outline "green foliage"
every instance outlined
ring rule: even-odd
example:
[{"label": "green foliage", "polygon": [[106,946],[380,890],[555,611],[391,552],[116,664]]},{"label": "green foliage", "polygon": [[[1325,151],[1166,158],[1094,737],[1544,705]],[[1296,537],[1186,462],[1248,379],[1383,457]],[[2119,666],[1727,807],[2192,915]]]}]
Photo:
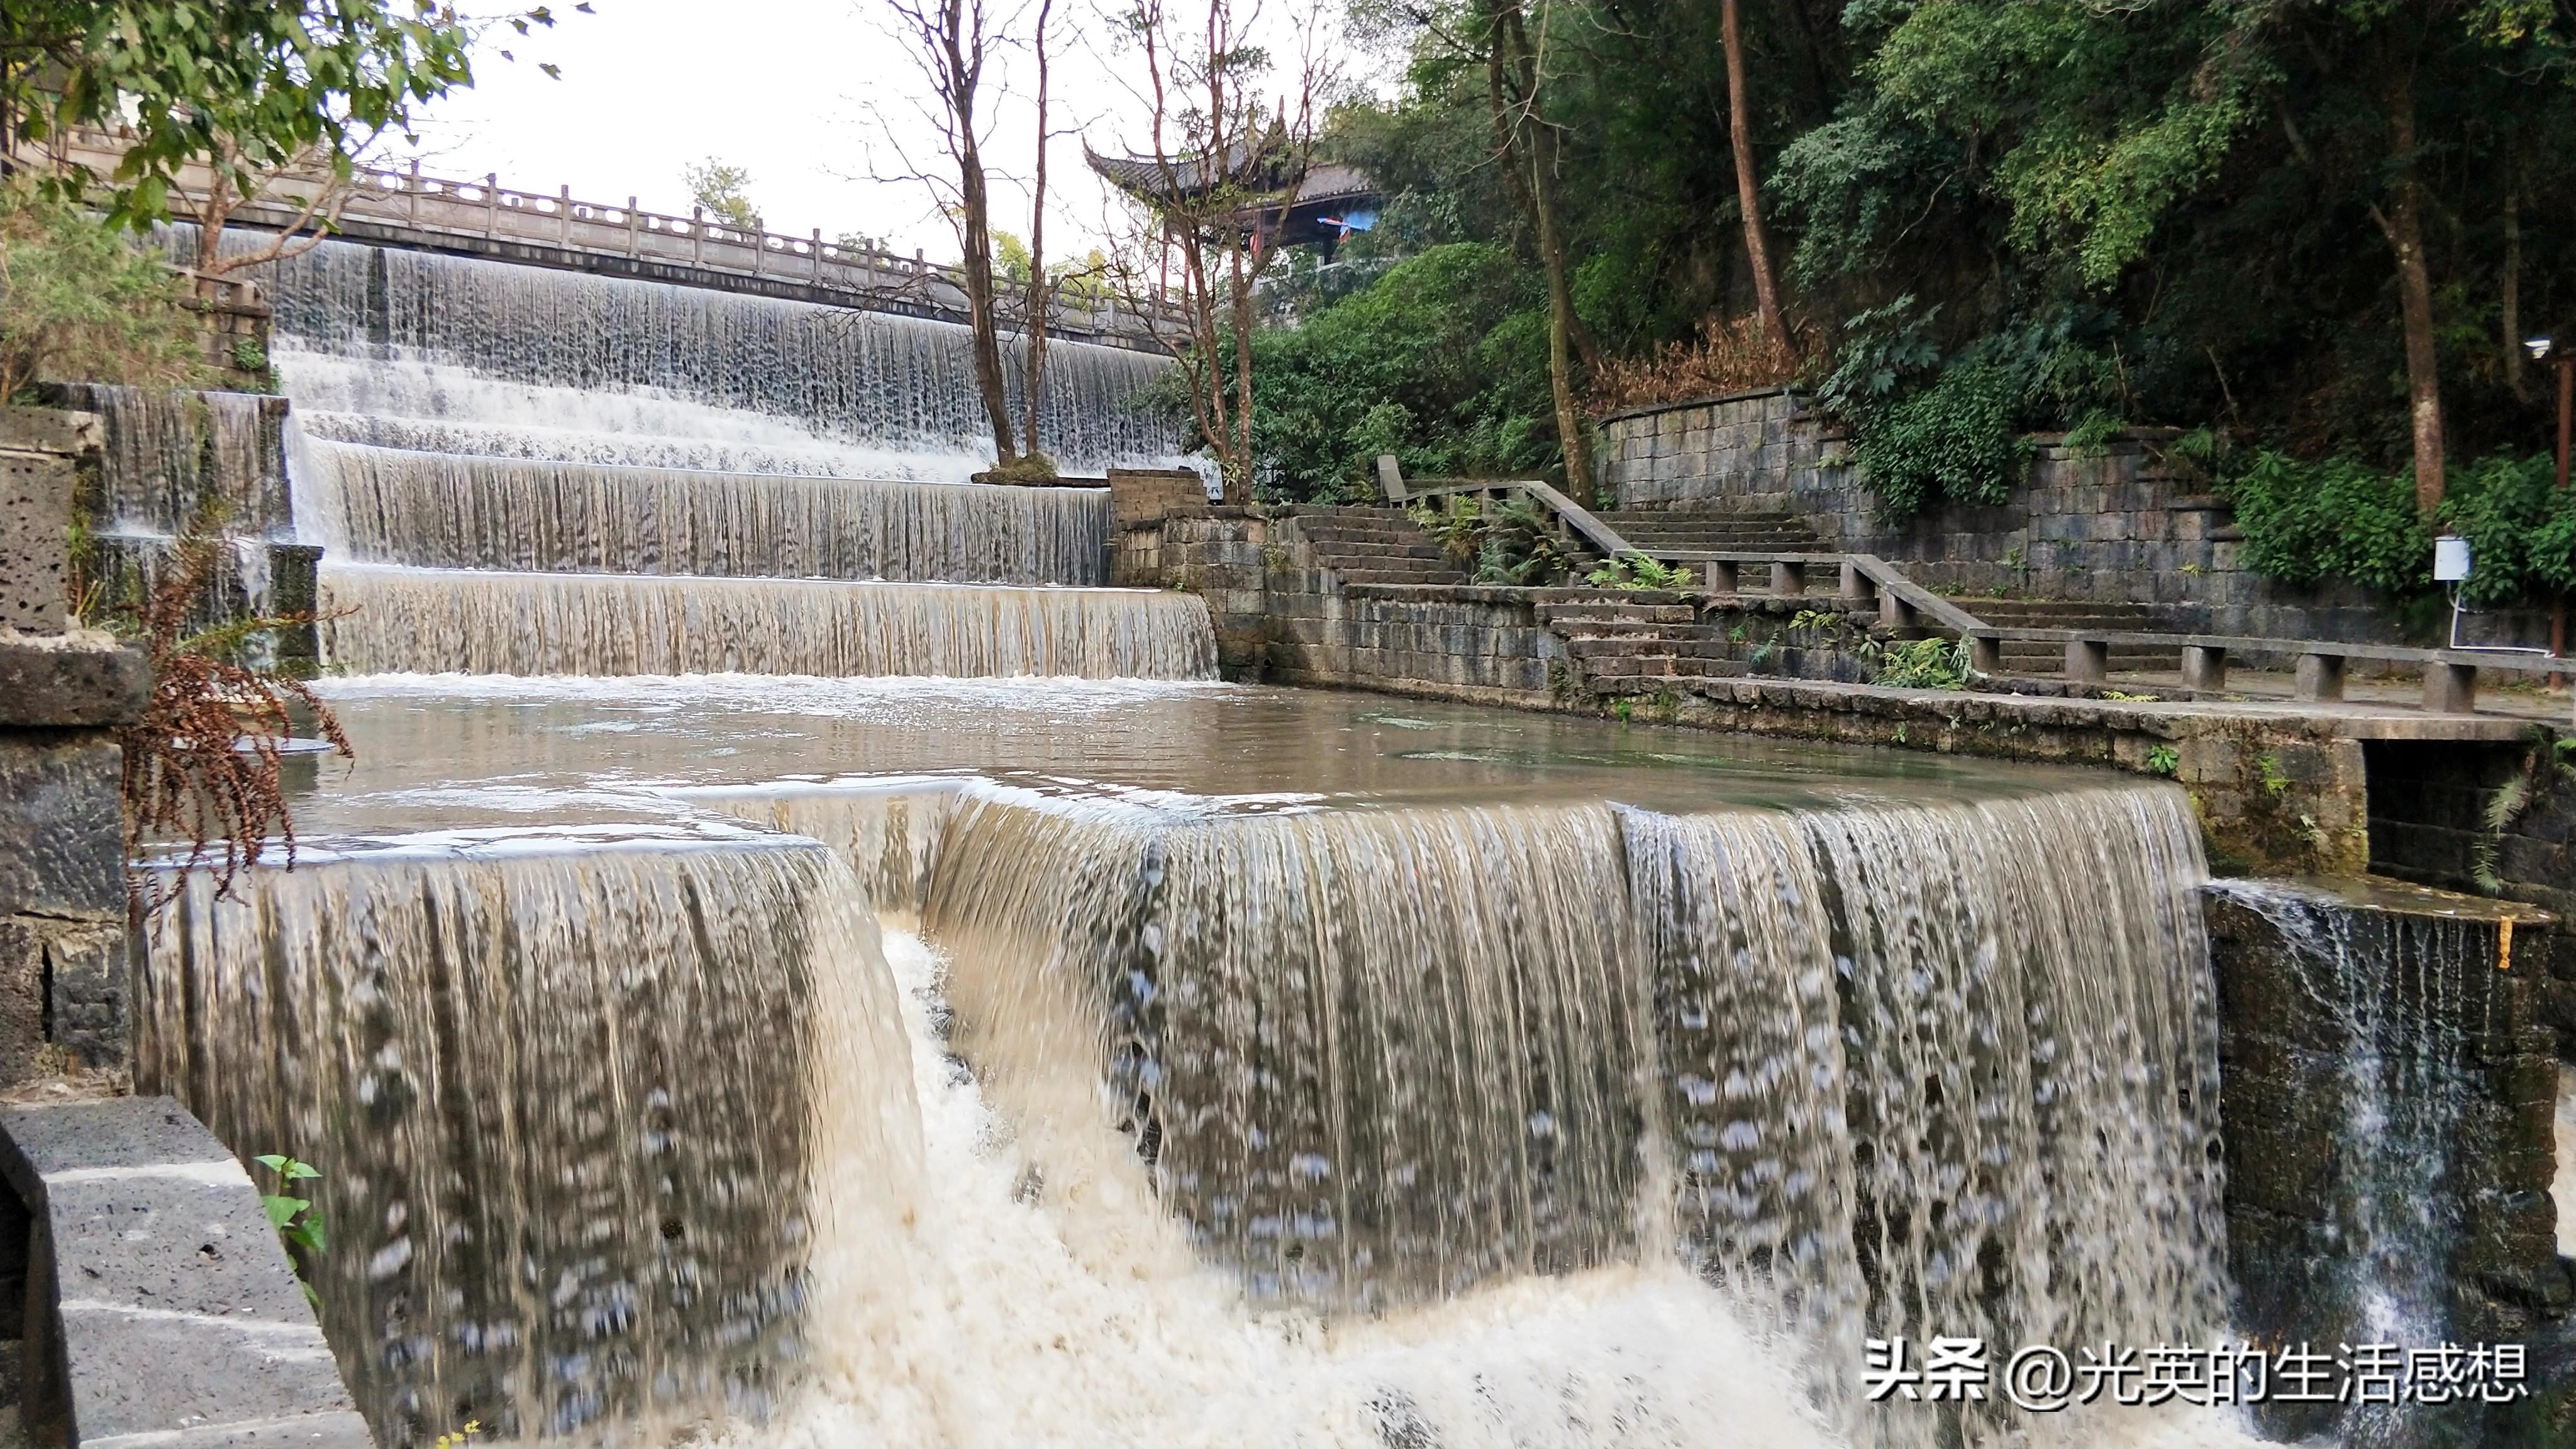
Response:
[{"label": "green foliage", "polygon": [[734,166],[712,156],[683,166],[682,177],[695,206],[723,224],[744,231],[760,231],[760,216],[748,193],[753,178],[746,168]]},{"label": "green foliage", "polygon": [[[167,218],[179,170],[196,161],[226,166],[240,182],[318,153],[346,176],[350,157],[383,134],[410,134],[414,106],[471,83],[474,30],[449,7],[424,0],[13,0],[0,23],[1,120],[34,140],[78,126],[126,126],[134,139],[97,200],[112,221],[140,229]],[[547,6],[498,17],[521,34],[555,22]],[[87,178],[71,174],[51,181],[60,196],[88,191]]]},{"label": "green foliage", "polygon": [[1967,641],[1934,637],[1908,642],[1880,644],[1873,640],[1866,643],[1861,653],[1876,664],[1871,682],[1885,687],[1954,690],[1965,688],[1971,674]]},{"label": "green foliage", "polygon": [[1387,271],[1368,287],[1311,315],[1295,329],[1265,329],[1255,336],[1256,451],[1265,464],[1265,492],[1288,499],[1357,499],[1372,496],[1374,459],[1395,454],[1408,476],[1537,476],[1555,465],[1542,302],[1529,278],[1502,249],[1473,243],[1434,248]]},{"label": "green foliage", "polygon": [[166,263],[20,177],[0,183],[0,401],[9,400],[40,378],[92,380],[152,386],[190,386],[206,381],[192,317],[181,308],[186,296]]},{"label": "green foliage", "polygon": [[2001,503],[2008,495],[2026,457],[2026,445],[2015,422],[2019,389],[2009,371],[1987,362],[1962,362],[1945,367],[1932,383],[1858,419],[1852,457],[1890,517],[1906,517],[1944,498],[1971,503]]},{"label": "green foliage", "polygon": [[2452,472],[2441,512],[2443,522],[2471,543],[2473,567],[2461,593],[2468,603],[2483,606],[2538,600],[2576,589],[2576,490],[2562,492],[2556,487],[2554,459],[2544,454],[2520,459],[2498,456]]},{"label": "green foliage", "polygon": [[2349,580],[2396,595],[2418,592],[2430,586],[2431,536],[2416,512],[2412,478],[2372,468],[2345,457],[2307,464],[2266,449],[2224,487],[2245,536],[2245,559],[2256,571],[2287,583],[2311,587],[2332,580]]},{"label": "green foliage", "polygon": [[[2434,591],[2430,568],[2435,530],[2417,512],[2412,474],[2375,468],[2343,456],[2309,464],[2265,450],[2225,485],[2246,538],[2247,562],[2267,576],[2304,586],[2350,581],[2402,600]],[[2576,495],[2556,489],[2553,459],[2539,454],[2528,458],[2494,457],[2453,471],[2438,522],[2470,540],[2474,567],[2460,593],[2472,605],[2491,606],[2539,600],[2576,587]]]},{"label": "green foliage", "polygon": [[1688,568],[1667,566],[1644,554],[1631,552],[1606,560],[1587,576],[1586,582],[1594,586],[1638,591],[1649,590],[1677,591],[1691,588],[1692,576]]},{"label": "green foliage", "polygon": [[307,1276],[311,1264],[319,1259],[327,1245],[322,1211],[310,1198],[294,1195],[301,1183],[320,1180],[321,1173],[311,1165],[285,1155],[262,1155],[253,1160],[276,1175],[280,1191],[260,1195],[267,1217],[289,1249],[298,1256],[298,1279],[309,1300],[320,1302]]},{"label": "green foliage", "polygon": [[2178,773],[2180,760],[2178,750],[2170,745],[2158,745],[2150,748],[2146,761],[2149,772],[2160,776],[2171,777]]},{"label": "green foliage", "polygon": [[1514,498],[1488,512],[1477,555],[1474,577],[1477,583],[1543,587],[1561,581],[1571,569],[1547,520],[1532,503]]},{"label": "green foliage", "polygon": [[1453,499],[1444,509],[1420,502],[1409,512],[1414,522],[1440,543],[1445,557],[1454,565],[1468,571],[1476,583],[1521,586],[1545,586],[1559,581],[1571,570],[1546,517],[1527,500],[1514,498],[1487,510],[1471,500]]}]

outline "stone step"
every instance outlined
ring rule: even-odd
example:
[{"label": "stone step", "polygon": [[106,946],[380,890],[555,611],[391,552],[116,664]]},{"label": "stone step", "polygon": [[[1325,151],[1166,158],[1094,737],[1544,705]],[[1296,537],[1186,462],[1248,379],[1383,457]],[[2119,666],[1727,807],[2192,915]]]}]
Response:
[{"label": "stone step", "polygon": [[1633,619],[1686,624],[1696,621],[1697,609],[1688,603],[1646,603],[1612,599],[1541,603],[1536,608],[1542,620],[1553,621],[1561,619]]},{"label": "stone step", "polygon": [[1469,581],[1463,571],[1444,569],[1354,569],[1336,571],[1346,586],[1439,585],[1460,585]]},{"label": "stone step", "polygon": [[1686,627],[1651,621],[1627,620],[1571,620],[1554,622],[1549,627],[1560,636],[1572,641],[1595,640],[1620,640],[1642,638],[1670,640],[1685,636]]},{"label": "stone step", "polygon": [[1657,636],[1614,638],[1584,636],[1567,640],[1569,655],[1587,662],[1602,659],[1656,658],[1681,657],[1685,652],[1685,647],[1670,639]]},{"label": "stone step", "polygon": [[1627,509],[1623,510],[1595,510],[1595,517],[1622,523],[1693,522],[1730,522],[1803,524],[1803,520],[1797,515],[1780,511],[1748,510]]}]

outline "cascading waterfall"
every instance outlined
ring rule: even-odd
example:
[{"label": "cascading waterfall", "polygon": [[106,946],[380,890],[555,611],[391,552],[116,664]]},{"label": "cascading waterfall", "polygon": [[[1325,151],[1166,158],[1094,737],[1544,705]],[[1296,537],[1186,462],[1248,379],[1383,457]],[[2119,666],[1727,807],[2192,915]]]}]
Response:
[{"label": "cascading waterfall", "polygon": [[320,486],[330,494],[334,557],[440,568],[631,574],[1098,585],[1107,583],[1109,496],[1100,489],[1005,488],[685,471],[487,458],[313,442],[306,451]]},{"label": "cascading waterfall", "polygon": [[[2170,786],[2116,786],[1971,803],[1657,813],[1595,801],[1277,809],[930,774],[648,789],[704,819],[701,838],[467,837],[254,872],[244,904],[193,887],[151,946],[142,1078],[176,1091],[244,1152],[283,1146],[331,1166],[333,1329],[388,1440],[426,1439],[447,1403],[514,1424],[667,1442],[697,1415],[768,1415],[791,1381],[806,1387],[751,1443],[1007,1444],[1066,1414],[1076,1443],[1697,1444],[1722,1421],[1765,1424],[1761,1445],[1852,1442],[1906,1449],[2006,1443],[2001,1414],[1856,1402],[1860,1335],[1975,1334],[1995,1344],[2210,1341],[2223,1329],[2207,987],[2192,899],[2204,875],[2188,805]],[[938,952],[909,964],[912,1092],[897,1090],[870,899]],[[1064,1376],[1137,1399],[1051,1408],[1033,1385]],[[1506,1370],[1500,1323],[1549,1343],[1546,1364]],[[1777,1321],[1795,1374],[1738,1326]],[[1495,1401],[1493,1372],[1537,1376]]]},{"label": "cascading waterfall", "polygon": [[[1909,1446],[2006,1433],[2003,1409],[1873,1415],[1851,1401],[1863,1336],[1971,1335],[1997,1346],[2215,1341],[2228,1322],[2216,1130],[2215,1026],[2194,892],[2206,875],[2188,805],[2168,788],[2121,788],[1974,805],[1670,816],[1600,804],[1208,817],[975,788],[945,799],[922,927],[946,952],[956,1040],[1050,1194],[1160,1204],[1256,1300],[1387,1310],[1514,1278],[1657,1258],[1667,1242],[1736,1300],[1771,1304],[1815,1346],[1814,1392],[1864,1441]],[[772,817],[908,873],[923,857],[887,824],[890,795],[809,788]]]},{"label": "cascading waterfall", "polygon": [[[2303,1140],[2331,1140],[2333,1156],[2288,1215],[2260,1180],[2246,1184],[2255,1232],[2237,1258],[2249,1330],[2280,1341],[2425,1344],[2519,1339],[2525,1332],[2497,1321],[2472,1284],[2504,1271],[2491,1246],[2535,1231],[2536,1194],[2497,1193],[2458,1173],[2460,1163],[2499,1155],[2514,1126],[2486,1083],[2512,1049],[2502,997],[2514,975],[2510,923],[2485,915],[2321,885],[2224,880],[2211,886],[2232,959],[2229,1070],[2264,1082],[2271,1121],[2230,1121],[2234,1151],[2270,1149],[2295,1163]],[[2297,1439],[2338,1430],[2357,1444],[2449,1442],[2439,1409],[2334,1404],[2272,1404],[2262,1414],[2267,1429]],[[2296,1043],[2290,1047],[2253,1038],[2255,1022]]]},{"label": "cascading waterfall", "polygon": [[101,415],[105,444],[93,530],[167,537],[188,526],[204,500],[221,500],[225,528],[242,536],[292,538],[294,528],[283,462],[287,407],[283,399],[244,393],[155,390],[100,383],[62,384],[65,405]]},{"label": "cascading waterfall", "polygon": [[[791,301],[331,241],[264,270],[279,325],[305,352],[281,352],[288,390],[303,410],[485,425],[518,421],[470,405],[493,395],[492,384],[549,390],[559,410],[524,420],[543,429],[584,431],[580,412],[567,419],[559,408],[598,400],[678,424],[619,430],[685,437],[701,431],[708,408],[736,414],[717,431],[732,434],[743,417],[783,420],[796,431],[772,436],[781,444],[988,457],[965,327]],[[1156,354],[1061,341],[1048,348],[1041,443],[1074,471],[1173,456],[1184,446],[1174,423],[1136,398],[1170,362]],[[385,442],[394,437],[357,437],[326,423],[316,435]],[[738,455],[692,466],[757,466]],[[1016,397],[1019,355],[1007,352]],[[379,361],[355,368],[330,359]]]},{"label": "cascading waterfall", "polygon": [[923,925],[954,954],[949,986],[964,1049],[996,1095],[1057,1136],[1097,1119],[1103,1083],[1170,1208],[1215,1258],[1238,1269],[1254,1297],[1363,1308],[1435,1298],[1499,1276],[1562,1271],[1634,1257],[1649,1096],[1645,995],[1629,949],[1615,824],[1606,806],[1347,811],[1174,823],[1138,811],[1039,811],[1006,800],[968,799],[953,817]]},{"label": "cascading waterfall", "polygon": [[[1214,644],[1204,607],[1132,591],[1037,595],[1021,588],[914,593],[857,582],[1098,586],[1109,574],[1109,503],[1105,491],[965,486],[988,457],[964,328],[905,317],[330,241],[262,269],[279,322],[279,374],[297,409],[296,526],[329,551],[320,633],[325,660],[342,671],[606,674],[711,672],[1212,677]],[[1169,361],[1115,348],[1061,342],[1049,350],[1040,442],[1071,470],[1174,459],[1180,439],[1168,418],[1135,402]],[[417,566],[403,576],[350,563]],[[836,591],[782,581],[842,580]]]},{"label": "cascading waterfall", "polygon": [[[1681,1233],[1709,1276],[1749,1296],[1772,1298],[1845,1364],[1858,1364],[1862,1337],[1965,1335],[1992,1345],[2211,1342],[2228,1321],[2217,1141],[2216,1021],[2195,891],[2205,874],[2194,817],[2172,791],[2107,790],[1956,807],[1676,818],[1629,811],[1627,843],[1642,927],[1649,937],[1681,1170]],[[1903,1418],[1877,1422],[1892,1443]],[[1998,1405],[1990,1432],[2015,1415]]]},{"label": "cascading waterfall", "polygon": [[241,899],[219,899],[204,875],[192,877],[154,932],[140,984],[138,1086],[177,1095],[239,1152],[283,1151],[327,1166],[318,1188],[333,1248],[315,1259],[327,1331],[362,1407],[385,1442],[422,1442],[478,1419],[498,1433],[561,1434],[615,1420],[661,1443],[706,1418],[763,1413],[798,1370],[806,1264],[818,1226],[843,1239],[896,1232],[918,1189],[919,1131],[893,1002],[864,891],[833,854],[810,843],[529,840],[380,850],[253,872]]},{"label": "cascading waterfall", "polygon": [[1204,601],[1193,595],[1138,591],[424,570],[328,565],[321,572],[325,655],[349,672],[589,675],[755,674],[1129,677],[1174,680],[1214,679],[1213,635]]}]

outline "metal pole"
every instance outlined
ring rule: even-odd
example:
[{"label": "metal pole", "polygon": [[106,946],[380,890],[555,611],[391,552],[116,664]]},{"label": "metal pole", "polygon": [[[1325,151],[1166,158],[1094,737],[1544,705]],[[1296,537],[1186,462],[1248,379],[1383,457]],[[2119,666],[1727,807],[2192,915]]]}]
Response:
[{"label": "metal pole", "polygon": [[2576,354],[2559,357],[2557,362],[2558,382],[2557,488],[2563,490],[2569,486],[2570,476],[2571,403],[2576,403]]},{"label": "metal pole", "polygon": [[[2557,358],[2558,390],[2558,422],[2556,488],[2562,493],[2568,488],[2570,471],[2570,426],[2571,392],[2576,392],[2576,356],[2561,356]],[[2566,594],[2562,591],[2553,600],[2549,652],[2554,658],[2565,654],[2567,611]],[[2546,680],[2550,688],[2563,686],[2564,676],[2554,673]]]}]

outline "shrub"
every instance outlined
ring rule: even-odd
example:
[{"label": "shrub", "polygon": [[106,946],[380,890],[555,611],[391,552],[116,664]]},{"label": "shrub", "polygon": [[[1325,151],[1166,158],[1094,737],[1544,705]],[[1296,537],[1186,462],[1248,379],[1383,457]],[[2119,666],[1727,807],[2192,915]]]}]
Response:
[{"label": "shrub", "polygon": [[1858,420],[1852,458],[1879,497],[1883,512],[1892,517],[1907,517],[1944,498],[1980,504],[2002,503],[2019,475],[2028,450],[2015,422],[2021,388],[2009,371],[1994,364],[1970,361],[1946,366],[1932,384]]},{"label": "shrub", "polygon": [[180,306],[186,297],[180,280],[161,259],[66,202],[45,197],[24,175],[0,182],[0,401],[11,400],[39,379],[88,380],[148,386],[194,386],[211,380],[198,348],[195,320]]},{"label": "shrub", "polygon": [[1291,499],[1355,500],[1374,496],[1373,464],[1379,454],[1396,455],[1407,476],[1541,476],[1558,465],[1547,379],[1543,300],[1505,249],[1478,244],[1436,246],[1390,269],[1363,290],[1317,310],[1295,327],[1263,328],[1254,335],[1255,435],[1266,495]]},{"label": "shrub", "polygon": [[[2309,587],[2336,582],[2356,583],[2402,600],[2435,593],[2430,567],[2435,529],[2418,514],[2411,471],[2383,470],[2347,457],[2308,463],[2266,450],[2223,483],[2246,537],[2246,559],[2255,570],[2283,582]],[[2576,493],[2557,490],[2553,459],[2539,455],[2523,458],[2496,456],[2452,471],[2438,521],[2470,541],[2473,570],[2461,591],[2464,600],[2480,607],[2538,600],[2576,587]]]},{"label": "shrub", "polygon": [[2245,559],[2258,573],[2304,587],[2344,579],[2395,595],[2417,594],[2430,587],[2431,536],[2417,513],[2411,477],[2384,472],[2344,457],[2309,464],[2267,449],[2224,485],[2245,534]]}]

